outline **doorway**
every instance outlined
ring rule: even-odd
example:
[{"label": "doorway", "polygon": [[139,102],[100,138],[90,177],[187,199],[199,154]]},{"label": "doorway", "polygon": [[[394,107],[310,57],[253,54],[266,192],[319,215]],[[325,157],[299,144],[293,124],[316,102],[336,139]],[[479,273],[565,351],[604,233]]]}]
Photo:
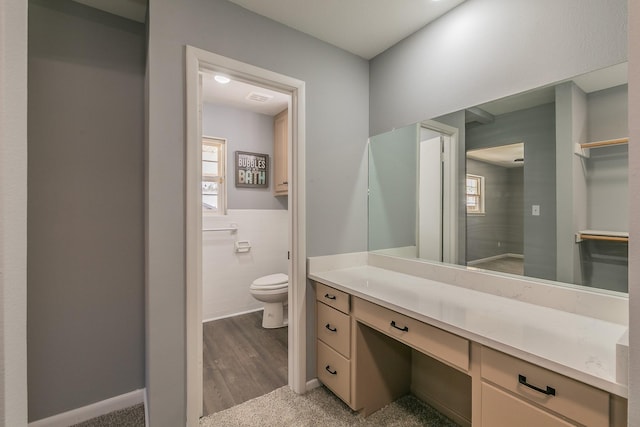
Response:
[{"label": "doorway", "polygon": [[187,239],[186,244],[187,272],[187,299],[186,303],[187,333],[187,425],[195,425],[202,412],[203,370],[202,289],[202,192],[202,119],[201,72],[223,74],[232,79],[290,95],[289,109],[290,113],[288,158],[289,192],[287,207],[289,212],[287,224],[289,257],[287,264],[289,280],[288,305],[288,384],[295,393],[303,393],[306,388],[306,308],[305,303],[306,281],[306,257],[304,191],[304,116],[304,82],[187,45],[186,53],[187,99],[187,161],[186,169],[187,181]]},{"label": "doorway", "polygon": [[[286,300],[288,292],[288,203],[288,120],[291,95],[232,79],[225,75],[201,71],[202,175],[202,311],[203,335],[203,417],[268,393],[287,384],[287,349]],[[282,284],[254,290],[256,280],[263,281],[274,274],[281,278]],[[269,303],[264,302],[265,297],[279,299]]]},{"label": "doorway", "polygon": [[466,167],[467,249],[467,265],[483,269],[519,275],[524,275],[524,187],[525,143],[516,143],[466,151]]}]

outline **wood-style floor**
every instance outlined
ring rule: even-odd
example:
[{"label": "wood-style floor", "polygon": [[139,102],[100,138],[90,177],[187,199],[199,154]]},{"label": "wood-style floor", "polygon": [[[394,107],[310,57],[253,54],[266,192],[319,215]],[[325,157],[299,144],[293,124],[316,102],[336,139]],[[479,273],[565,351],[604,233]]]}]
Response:
[{"label": "wood-style floor", "polygon": [[223,410],[272,391],[287,384],[287,328],[267,329],[262,328],[262,311],[232,317],[203,323],[203,410],[204,416]]}]

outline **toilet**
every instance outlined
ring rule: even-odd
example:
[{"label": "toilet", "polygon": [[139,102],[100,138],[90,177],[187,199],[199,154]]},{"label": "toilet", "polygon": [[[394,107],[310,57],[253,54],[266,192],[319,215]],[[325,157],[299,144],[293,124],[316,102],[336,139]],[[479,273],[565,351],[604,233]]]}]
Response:
[{"label": "toilet", "polygon": [[287,274],[277,273],[258,278],[250,285],[250,292],[254,298],[264,303],[263,319],[262,324],[263,328],[278,328],[287,326],[287,316],[284,305],[288,298],[288,278]]}]

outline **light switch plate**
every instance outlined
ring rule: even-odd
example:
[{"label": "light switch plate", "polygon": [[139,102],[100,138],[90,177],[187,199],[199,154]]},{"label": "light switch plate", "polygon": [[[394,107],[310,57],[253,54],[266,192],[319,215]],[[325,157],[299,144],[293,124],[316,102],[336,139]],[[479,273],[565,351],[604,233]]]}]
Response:
[{"label": "light switch plate", "polygon": [[540,214],[540,205],[532,205],[532,215],[535,216],[539,216]]}]

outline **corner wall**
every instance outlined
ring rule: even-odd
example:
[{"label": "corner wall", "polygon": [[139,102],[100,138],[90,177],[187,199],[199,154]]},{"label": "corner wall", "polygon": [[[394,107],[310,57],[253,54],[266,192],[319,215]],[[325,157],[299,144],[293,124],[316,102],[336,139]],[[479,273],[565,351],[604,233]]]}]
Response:
[{"label": "corner wall", "polygon": [[[185,320],[185,107],[184,103],[185,73],[185,44],[304,81],[306,96],[306,170],[307,256],[366,251],[367,232],[366,219],[366,149],[368,118],[368,65],[367,61],[223,0],[151,0],[149,12],[149,72],[147,176],[147,387],[150,421],[153,426],[178,426],[186,423]],[[315,378],[313,296],[310,285],[307,289],[307,379]]]},{"label": "corner wall", "polygon": [[143,216],[144,186],[143,142],[144,128],[144,26],[67,0],[33,0],[29,2],[28,195],[28,294],[27,319],[29,420],[34,421],[144,388],[144,253]]}]

